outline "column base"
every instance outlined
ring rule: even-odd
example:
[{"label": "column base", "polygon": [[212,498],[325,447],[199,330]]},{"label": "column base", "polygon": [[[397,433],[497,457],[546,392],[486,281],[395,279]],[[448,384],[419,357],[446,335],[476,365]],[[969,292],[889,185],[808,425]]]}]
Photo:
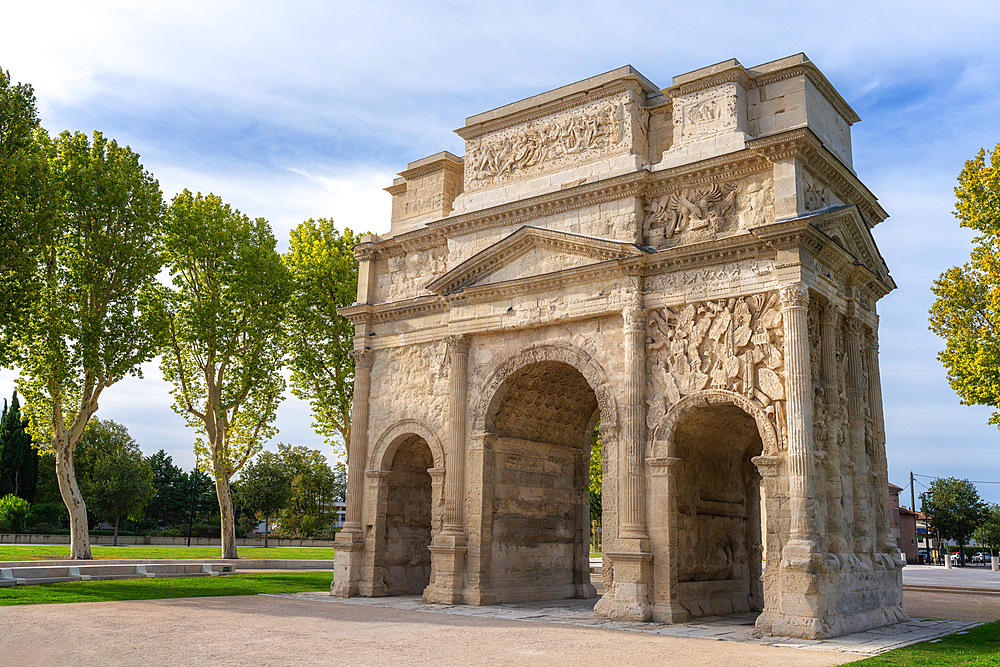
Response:
[{"label": "column base", "polygon": [[[437,536],[434,543],[429,546],[432,562],[431,580],[423,594],[424,601],[428,603],[445,604],[460,604],[464,602],[463,589],[464,585],[467,548],[464,535],[442,533]],[[490,604],[490,602],[482,602],[479,604]]]},{"label": "column base", "polygon": [[330,595],[340,597],[352,597],[359,594],[359,589],[364,541],[361,534],[353,532],[346,533],[341,530],[335,541],[334,572],[334,579],[331,584]]},{"label": "column base", "polygon": [[652,607],[650,600],[652,577],[652,554],[649,550],[648,540],[620,540],[616,545],[620,549],[613,552],[605,552],[604,557],[611,560],[613,576],[611,589],[607,590],[595,606],[595,613],[606,618],[617,620],[645,622],[652,618]]},{"label": "column base", "polygon": [[655,622],[670,624],[682,623],[687,622],[690,618],[690,613],[684,606],[676,602],[664,602],[653,605],[651,609],[651,620]]}]

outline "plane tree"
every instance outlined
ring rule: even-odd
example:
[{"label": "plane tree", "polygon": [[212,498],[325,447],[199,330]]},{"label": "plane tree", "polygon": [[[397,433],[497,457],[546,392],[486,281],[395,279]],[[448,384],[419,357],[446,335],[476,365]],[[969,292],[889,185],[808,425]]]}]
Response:
[{"label": "plane tree", "polygon": [[275,248],[276,242],[266,219],[252,220],[211,194],[205,196],[185,190],[173,199],[164,223],[163,245],[173,287],[168,298],[168,334],[162,352],[161,370],[172,386],[173,408],[203,434],[194,443],[200,467],[214,477],[221,518],[222,558],[237,558],[235,527],[230,481],[277,431],[272,423],[286,383],[281,374],[284,352],[284,322],[292,281]]}]

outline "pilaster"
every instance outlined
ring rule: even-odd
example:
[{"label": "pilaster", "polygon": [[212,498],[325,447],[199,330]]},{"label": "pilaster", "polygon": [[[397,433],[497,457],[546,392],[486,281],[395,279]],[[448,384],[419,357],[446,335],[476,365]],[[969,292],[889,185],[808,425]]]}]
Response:
[{"label": "pilaster", "polygon": [[361,520],[364,501],[364,470],[366,466],[368,437],[369,406],[371,383],[371,371],[374,360],[373,352],[365,347],[350,352],[355,364],[355,378],[352,411],[351,439],[348,451],[348,482],[346,496],[347,507],[344,527],[336,537],[335,570],[334,580],[331,585],[331,596],[350,597],[358,593],[361,573],[361,558],[365,543]]}]

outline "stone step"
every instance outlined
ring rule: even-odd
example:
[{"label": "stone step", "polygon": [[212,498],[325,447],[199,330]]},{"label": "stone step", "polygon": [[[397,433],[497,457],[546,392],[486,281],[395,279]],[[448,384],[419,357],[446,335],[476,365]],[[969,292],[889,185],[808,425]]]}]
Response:
[{"label": "stone step", "polygon": [[212,563],[196,561],[121,564],[86,561],[64,561],[57,564],[0,563],[0,586],[28,585],[69,581],[192,576],[217,576],[234,572],[236,567],[228,563]]}]

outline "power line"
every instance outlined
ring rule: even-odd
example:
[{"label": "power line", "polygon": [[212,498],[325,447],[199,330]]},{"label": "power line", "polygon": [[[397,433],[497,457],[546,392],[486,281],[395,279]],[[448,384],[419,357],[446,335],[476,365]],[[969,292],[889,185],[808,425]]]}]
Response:
[{"label": "power line", "polygon": [[[988,481],[966,480],[976,484],[1000,484],[1000,481]],[[941,477],[933,475],[927,475],[916,473],[912,473],[916,476],[918,476],[933,479],[942,479]]]}]

